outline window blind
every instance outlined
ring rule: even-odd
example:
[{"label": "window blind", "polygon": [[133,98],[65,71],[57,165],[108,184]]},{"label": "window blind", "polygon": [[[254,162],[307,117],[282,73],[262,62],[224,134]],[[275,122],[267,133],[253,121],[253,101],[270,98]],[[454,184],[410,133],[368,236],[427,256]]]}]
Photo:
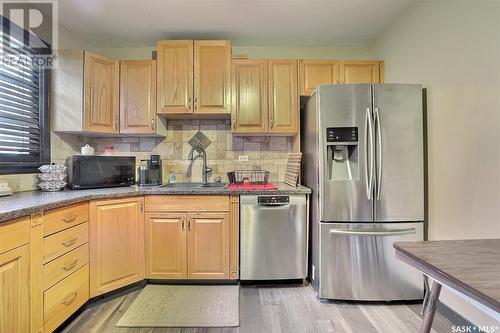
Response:
[{"label": "window blind", "polygon": [[13,29],[11,24],[7,30],[5,24],[6,19],[2,18],[2,30],[0,34],[0,147],[0,171],[7,167],[14,170],[20,167],[31,167],[32,171],[41,164],[48,162],[47,145],[49,128],[46,113],[47,104],[46,91],[48,86],[46,80],[46,69],[36,66],[32,60],[37,53],[22,43],[23,35]]}]

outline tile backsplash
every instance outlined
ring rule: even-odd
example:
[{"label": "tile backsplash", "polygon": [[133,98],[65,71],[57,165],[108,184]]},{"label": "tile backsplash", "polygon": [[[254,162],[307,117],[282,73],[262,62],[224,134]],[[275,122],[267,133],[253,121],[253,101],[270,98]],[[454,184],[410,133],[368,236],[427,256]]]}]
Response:
[{"label": "tile backsplash", "polygon": [[[276,136],[232,136],[229,120],[210,120],[168,120],[167,125],[167,138],[137,137],[85,137],[66,134],[57,134],[53,133],[51,137],[52,154],[52,161],[58,163],[65,163],[68,156],[80,153],[80,147],[87,144],[95,148],[95,155],[104,155],[104,146],[113,145],[116,156],[136,156],[138,166],[141,159],[147,159],[150,154],[159,154],[162,160],[163,168],[163,181],[167,183],[169,174],[173,170],[177,177],[177,181],[201,181],[202,159],[197,159],[193,164],[191,177],[185,176],[190,162],[187,157],[192,147],[188,144],[189,139],[200,129],[210,140],[211,144],[206,148],[208,165],[212,170],[211,182],[219,175],[223,181],[227,181],[227,172],[237,169],[263,169],[271,172],[270,181],[282,181],[285,173],[287,156],[293,149],[294,137]],[[0,182],[7,181],[14,192],[36,189],[36,175],[28,175],[0,175]],[[248,155],[248,162],[238,162],[239,155]]]}]

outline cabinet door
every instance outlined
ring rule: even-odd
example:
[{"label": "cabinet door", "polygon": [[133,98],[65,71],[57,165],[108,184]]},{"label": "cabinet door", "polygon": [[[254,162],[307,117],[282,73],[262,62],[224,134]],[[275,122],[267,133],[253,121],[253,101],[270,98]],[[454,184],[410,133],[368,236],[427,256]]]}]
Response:
[{"label": "cabinet door", "polygon": [[114,133],[118,132],[119,120],[119,62],[90,52],[85,51],[84,70],[84,103],[85,125],[85,131],[110,133]]},{"label": "cabinet door", "polygon": [[310,96],[317,86],[321,84],[332,84],[341,82],[340,81],[339,63],[333,60],[300,60],[300,95],[306,96]]},{"label": "cabinet door", "polygon": [[228,229],[229,213],[188,213],[188,278],[193,279],[225,279],[229,278],[229,245],[228,241],[229,235]]},{"label": "cabinet door", "polygon": [[130,61],[120,61],[120,133],[156,133],[156,61],[152,60],[138,61],[140,60],[134,60]]},{"label": "cabinet door", "polygon": [[25,245],[0,255],[0,332],[29,332],[29,316],[30,312],[29,293],[29,246]]},{"label": "cabinet door", "polygon": [[194,41],[194,113],[200,113],[211,114],[230,113],[229,105],[230,103],[230,41],[212,41],[206,40],[204,41]]},{"label": "cabinet door", "polygon": [[269,68],[268,72],[269,78],[269,110],[270,114],[269,121],[270,132],[277,133],[287,133],[292,134],[297,133],[298,115],[299,111],[298,100],[297,71],[297,60],[269,60]]},{"label": "cabinet door", "polygon": [[232,60],[231,71],[232,113],[232,128],[234,133],[252,133],[267,132],[268,128],[268,107],[267,84],[267,60],[251,60],[241,59],[241,60]]},{"label": "cabinet door", "polygon": [[193,40],[174,40],[172,41],[159,41],[157,45],[157,112],[167,114],[192,113],[193,81]]},{"label": "cabinet door", "polygon": [[146,278],[151,279],[182,279],[187,277],[187,264],[186,221],[187,217],[185,213],[165,213],[147,213],[146,218]]},{"label": "cabinet door", "polygon": [[144,279],[144,230],[143,197],[95,201],[90,203],[90,283],[91,297],[96,296]]},{"label": "cabinet door", "polygon": [[340,61],[340,75],[342,83],[380,83],[380,70],[379,61]]}]

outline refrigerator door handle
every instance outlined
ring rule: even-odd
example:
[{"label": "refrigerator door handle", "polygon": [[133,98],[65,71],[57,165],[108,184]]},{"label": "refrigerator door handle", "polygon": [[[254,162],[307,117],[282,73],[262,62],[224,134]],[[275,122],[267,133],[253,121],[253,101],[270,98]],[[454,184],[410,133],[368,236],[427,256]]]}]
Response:
[{"label": "refrigerator door handle", "polygon": [[[373,179],[374,159],[374,151],[373,128],[371,112],[370,107],[366,108],[365,129],[365,142],[368,148],[365,154],[365,161],[364,159],[365,164],[366,188],[367,196],[368,200],[372,200]],[[370,159],[368,162],[368,155],[370,155]],[[369,144],[367,143],[369,139]]]},{"label": "refrigerator door handle", "polygon": [[356,231],[345,229],[347,230],[341,229],[332,229],[329,231],[330,235],[334,234],[339,235],[366,236],[385,236],[406,235],[415,234],[417,229],[413,228],[409,228],[407,229],[399,229],[384,231]]},{"label": "refrigerator door handle", "polygon": [[375,107],[375,118],[377,137],[377,150],[376,154],[377,158],[377,168],[376,191],[376,200],[380,200],[381,188],[382,166],[382,148],[381,125],[381,120],[378,107]]}]

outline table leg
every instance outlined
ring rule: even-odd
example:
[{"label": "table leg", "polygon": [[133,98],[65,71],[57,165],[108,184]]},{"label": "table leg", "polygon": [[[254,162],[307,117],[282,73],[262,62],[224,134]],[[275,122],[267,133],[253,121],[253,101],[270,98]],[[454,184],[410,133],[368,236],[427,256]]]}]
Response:
[{"label": "table leg", "polygon": [[428,301],[423,311],[424,312],[422,325],[419,333],[428,333],[431,331],[433,319],[435,314],[440,293],[441,289],[441,284],[435,281],[434,280],[428,297]]}]

